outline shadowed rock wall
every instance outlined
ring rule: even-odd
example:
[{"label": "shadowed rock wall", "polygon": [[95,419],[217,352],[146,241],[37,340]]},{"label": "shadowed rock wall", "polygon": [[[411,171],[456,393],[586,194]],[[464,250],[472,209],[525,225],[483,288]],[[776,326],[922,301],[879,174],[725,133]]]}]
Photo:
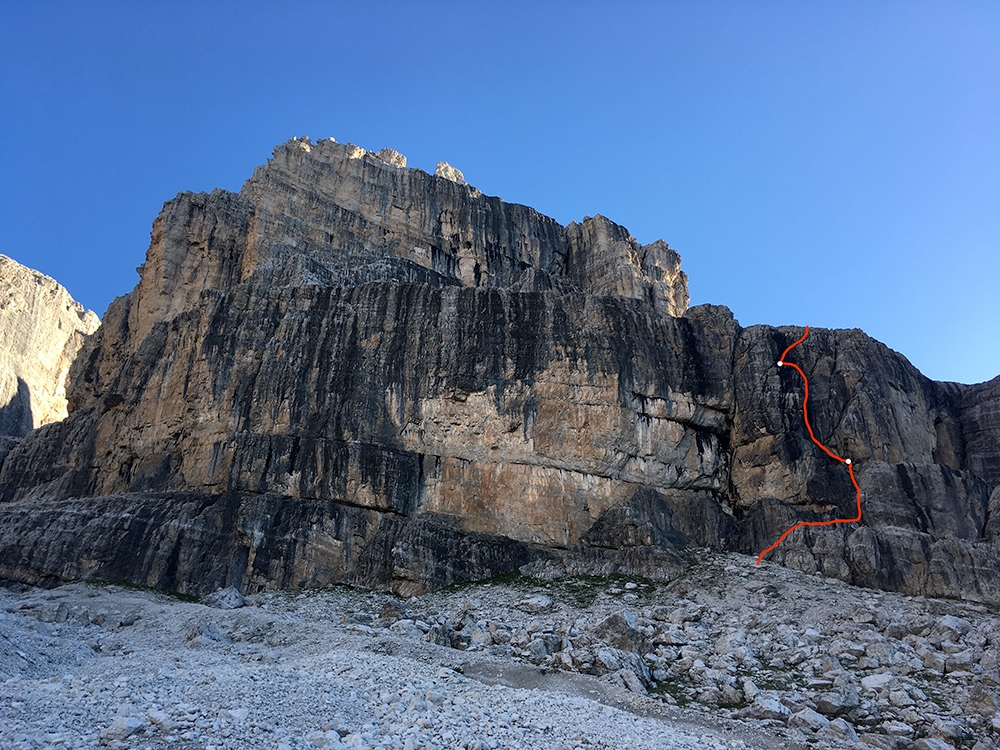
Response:
[{"label": "shadowed rock wall", "polygon": [[[347,581],[412,593],[524,567],[537,572],[635,572],[665,579],[676,574],[690,545],[758,552],[796,520],[853,515],[854,492],[846,473],[811,444],[801,420],[801,383],[774,361],[801,329],[741,328],[724,307],[688,308],[680,257],[660,241],[642,247],[622,228],[599,216],[564,228],[529,208],[483,196],[469,185],[404,167],[399,154],[297,140],[280,146],[239,193],[183,194],[163,206],[136,290],[114,302],[72,367],[69,419],[34,431],[0,465],[0,577],[36,582],[98,576],[196,592],[231,584],[247,589]],[[812,382],[810,412],[818,438],[854,461],[865,502],[864,523],[796,532],[772,555],[778,562],[867,585],[1000,602],[995,512],[999,503],[1000,380],[974,387],[929,382],[902,357],[858,331],[814,331],[795,354]]]}]

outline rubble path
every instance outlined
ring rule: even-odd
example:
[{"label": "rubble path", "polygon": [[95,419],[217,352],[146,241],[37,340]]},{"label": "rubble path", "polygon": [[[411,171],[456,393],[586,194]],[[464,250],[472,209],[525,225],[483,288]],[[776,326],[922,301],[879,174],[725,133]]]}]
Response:
[{"label": "rubble path", "polygon": [[216,593],[204,603],[186,602],[158,593],[106,585],[74,584],[50,590],[0,591],[0,747],[401,748],[760,748],[894,748],[995,750],[998,736],[1000,617],[979,605],[875,592],[765,564],[757,568],[752,557],[703,552],[684,576],[665,586],[640,579],[580,577],[546,580],[515,576],[461,586],[410,600],[340,586],[320,591],[272,592],[244,598],[232,590]]}]

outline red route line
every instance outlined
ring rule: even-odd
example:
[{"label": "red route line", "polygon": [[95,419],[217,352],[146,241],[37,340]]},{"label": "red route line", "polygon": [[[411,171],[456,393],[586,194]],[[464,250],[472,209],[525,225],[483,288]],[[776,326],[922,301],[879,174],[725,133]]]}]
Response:
[{"label": "red route line", "polygon": [[805,391],[802,408],[804,421],[812,441],[832,458],[847,465],[851,480],[857,492],[857,515],[853,518],[838,519],[826,521],[804,521],[796,524],[784,532],[775,543],[763,550],[758,556],[757,565],[759,566],[764,555],[773,550],[792,532],[800,528],[832,525],[842,523],[852,523],[859,522],[862,516],[861,501],[861,490],[855,478],[851,459],[846,459],[833,453],[816,438],[811,427],[808,416],[809,381],[807,377],[801,368],[794,363],[785,360],[791,350],[803,342],[810,332],[807,325],[802,337],[786,348],[778,362],[777,366],[788,366],[794,368],[803,379]]}]

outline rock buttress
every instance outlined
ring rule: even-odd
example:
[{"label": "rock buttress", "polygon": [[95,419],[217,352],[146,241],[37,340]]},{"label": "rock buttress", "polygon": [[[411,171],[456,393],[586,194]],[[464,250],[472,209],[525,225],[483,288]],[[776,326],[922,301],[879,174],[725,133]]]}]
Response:
[{"label": "rock buttress", "polygon": [[[34,582],[99,577],[196,592],[233,584],[247,590],[345,581],[410,593],[521,568],[549,573],[629,572],[669,579],[683,566],[683,550],[698,545],[756,553],[797,519],[838,517],[853,500],[852,488],[811,444],[801,422],[801,385],[773,366],[798,329],[740,328],[725,307],[687,308],[687,286],[678,255],[661,241],[645,246],[602,216],[564,227],[530,209],[485,196],[465,183],[406,168],[402,155],[297,139],[279,147],[239,193],[183,194],[163,206],[136,290],[112,303],[101,329],[86,342],[70,373],[69,419],[37,430],[0,460],[0,576]],[[778,562],[860,583],[913,592],[1000,601],[997,579],[994,387],[932,383],[895,353],[857,331],[815,331],[799,356],[814,385],[810,410],[820,439],[855,461],[866,511],[863,524],[797,532],[773,556]]]}]

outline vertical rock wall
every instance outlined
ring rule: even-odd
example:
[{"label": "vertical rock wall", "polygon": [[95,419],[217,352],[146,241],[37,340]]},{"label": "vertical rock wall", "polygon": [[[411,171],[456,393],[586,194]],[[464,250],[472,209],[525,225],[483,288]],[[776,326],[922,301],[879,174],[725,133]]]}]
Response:
[{"label": "vertical rock wall", "polygon": [[[518,568],[552,572],[630,572],[662,578],[677,574],[686,548],[699,545],[757,553],[797,520],[843,517],[855,499],[848,477],[812,445],[801,421],[801,384],[774,361],[801,329],[741,328],[724,307],[690,308],[679,256],[660,241],[642,247],[624,229],[599,216],[565,228],[529,208],[486,197],[460,179],[408,169],[399,153],[297,139],[279,147],[238,193],[184,194],[163,206],[136,290],[114,302],[72,367],[69,419],[36,431],[0,460],[0,576],[33,581],[103,576],[192,591],[232,584],[248,589],[348,581],[410,593]],[[929,382],[900,355],[857,331],[814,331],[796,353],[812,384],[811,418],[820,440],[853,459],[865,496],[864,523],[795,532],[772,557],[785,564],[867,585],[998,602],[996,382],[974,387]]]}]

